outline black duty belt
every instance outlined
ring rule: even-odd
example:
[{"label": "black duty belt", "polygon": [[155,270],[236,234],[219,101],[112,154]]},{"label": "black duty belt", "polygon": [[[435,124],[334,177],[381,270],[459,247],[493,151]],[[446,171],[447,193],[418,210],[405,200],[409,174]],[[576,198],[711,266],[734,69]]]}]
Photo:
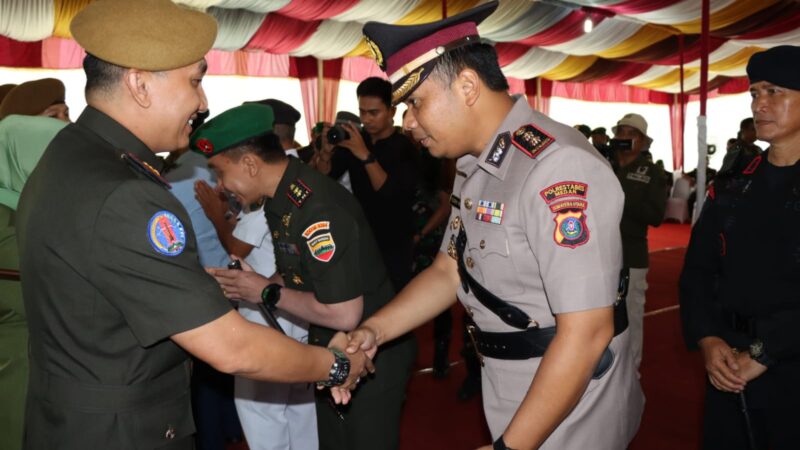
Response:
[{"label": "black duty belt", "polygon": [[189,365],[185,363],[175,367],[157,378],[132,385],[109,385],[79,382],[62,378],[51,374],[39,367],[31,360],[30,381],[30,392],[34,397],[46,400],[67,408],[94,413],[108,413],[124,411],[158,403],[164,399],[175,398],[185,394],[189,387]]},{"label": "black duty belt", "polygon": [[[509,332],[485,332],[479,329],[472,319],[467,317],[467,330],[481,361],[484,356],[498,359],[521,360],[543,356],[556,332],[556,327],[540,328],[537,322],[519,308],[497,297],[475,280],[467,271],[462,257],[468,240],[462,225],[456,240],[457,263],[463,289],[467,292],[471,290],[473,295],[483,306],[496,315],[506,324],[523,331]],[[629,280],[629,269],[623,269],[620,274],[617,296],[614,306],[614,338],[625,331],[628,326],[626,302]],[[595,377],[601,376],[613,361],[613,357],[607,347],[595,372]]]}]

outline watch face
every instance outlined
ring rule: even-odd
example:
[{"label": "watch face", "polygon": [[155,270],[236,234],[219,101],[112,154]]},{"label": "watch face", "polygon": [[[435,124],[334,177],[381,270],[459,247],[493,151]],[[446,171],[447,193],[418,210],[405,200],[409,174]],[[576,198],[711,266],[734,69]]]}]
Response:
[{"label": "watch face", "polygon": [[755,358],[760,356],[763,354],[764,348],[763,342],[759,341],[756,341],[750,345],[749,352],[751,356],[751,357]]}]

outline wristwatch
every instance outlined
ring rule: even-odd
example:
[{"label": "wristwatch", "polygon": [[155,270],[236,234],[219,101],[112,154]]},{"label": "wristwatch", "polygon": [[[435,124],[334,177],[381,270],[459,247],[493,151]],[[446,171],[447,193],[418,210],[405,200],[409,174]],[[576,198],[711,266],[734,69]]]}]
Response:
[{"label": "wristwatch", "polygon": [[267,286],[263,289],[261,293],[261,297],[262,301],[267,308],[271,311],[275,311],[278,307],[276,306],[280,299],[282,286],[277,283],[272,283]]},{"label": "wristwatch", "polygon": [[365,165],[372,163],[377,161],[377,160],[374,154],[370,152],[367,157],[366,159],[361,160],[362,164]]},{"label": "wristwatch", "polygon": [[769,367],[773,365],[775,361],[770,358],[765,352],[765,347],[762,341],[757,339],[750,344],[749,349],[749,354],[751,359],[767,367]]},{"label": "wristwatch", "polygon": [[335,358],[330,370],[328,380],[316,382],[318,386],[323,386],[328,387],[341,385],[346,381],[350,371],[350,362],[345,353],[335,348],[328,348],[328,350],[332,352]]},{"label": "wristwatch", "polygon": [[515,450],[508,447],[507,447],[503,439],[503,438],[502,434],[493,444],[492,448],[494,449],[492,450]]}]

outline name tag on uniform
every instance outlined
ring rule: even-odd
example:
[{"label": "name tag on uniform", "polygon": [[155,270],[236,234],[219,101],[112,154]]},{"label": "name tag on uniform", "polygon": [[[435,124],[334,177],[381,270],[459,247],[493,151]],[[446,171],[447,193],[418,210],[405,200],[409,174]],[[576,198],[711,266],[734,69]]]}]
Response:
[{"label": "name tag on uniform", "polygon": [[627,179],[639,182],[645,183],[649,183],[652,177],[638,173],[631,172],[629,173],[628,173],[626,177]]},{"label": "name tag on uniform", "polygon": [[274,242],[279,252],[290,255],[299,255],[299,251],[298,247],[294,244],[289,243],[285,242]]}]

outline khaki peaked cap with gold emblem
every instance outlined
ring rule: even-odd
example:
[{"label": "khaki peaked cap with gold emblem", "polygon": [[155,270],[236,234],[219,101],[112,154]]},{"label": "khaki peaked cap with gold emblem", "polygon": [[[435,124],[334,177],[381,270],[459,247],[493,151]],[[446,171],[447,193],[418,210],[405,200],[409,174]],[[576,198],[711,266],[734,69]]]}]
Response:
[{"label": "khaki peaked cap with gold emblem", "polygon": [[96,0],[77,14],[71,22],[70,29],[75,40],[90,54],[102,60],[119,66],[150,71],[162,71],[180,68],[200,61],[212,47],[217,34],[217,24],[215,19],[206,13],[175,4],[169,0]]},{"label": "khaki peaked cap with gold emblem", "polygon": [[65,102],[65,86],[60,80],[52,78],[44,78],[23,83],[10,89],[0,103],[0,119],[13,114],[32,116],[39,115],[51,105],[57,104]]},{"label": "khaki peaked cap with gold emblem", "polygon": [[430,75],[439,59],[446,51],[480,42],[477,26],[496,10],[498,1],[492,1],[442,20],[425,24],[408,26],[394,25],[377,22],[368,22],[363,28],[363,33],[376,61],[382,70],[387,74],[392,85],[392,104],[396,105],[404,100]]}]

